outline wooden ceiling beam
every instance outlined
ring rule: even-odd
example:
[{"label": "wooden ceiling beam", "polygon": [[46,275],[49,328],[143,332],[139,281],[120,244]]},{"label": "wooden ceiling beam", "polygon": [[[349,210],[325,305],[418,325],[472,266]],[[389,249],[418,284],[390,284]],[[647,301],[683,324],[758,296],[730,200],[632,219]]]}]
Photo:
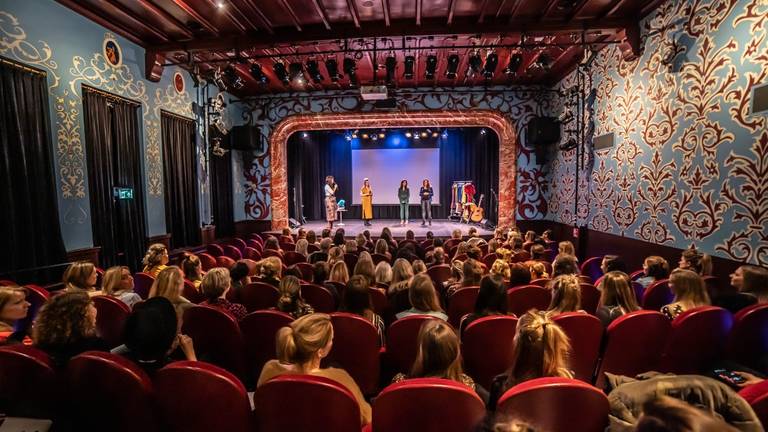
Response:
[{"label": "wooden ceiling beam", "polygon": [[572,11],[569,15],[567,20],[569,21],[574,19],[581,13],[584,8],[589,2],[591,0],[579,0],[579,3],[575,5],[575,6]]},{"label": "wooden ceiling beam", "polygon": [[217,28],[195,10],[192,6],[188,4],[183,0],[173,0],[174,4],[181,8],[182,10],[193,18],[214,35],[217,36],[220,34]]},{"label": "wooden ceiling beam", "polygon": [[102,14],[95,12],[84,6],[78,0],[57,0],[58,2],[81,15],[98,24],[124,37],[139,46],[146,47],[146,43],[142,39],[122,25],[116,24],[115,20],[110,19]]},{"label": "wooden ceiling beam", "polygon": [[497,9],[495,15],[496,18],[498,19],[502,12],[504,7],[506,4],[508,0],[502,0]]},{"label": "wooden ceiling beam", "polygon": [[489,0],[483,0],[483,1],[480,7],[480,12],[478,20],[478,24],[482,24],[484,20],[485,15],[485,11],[487,4]]},{"label": "wooden ceiling beam", "polygon": [[156,5],[150,0],[137,0],[140,5],[151,12],[160,19],[165,22],[171,24],[183,33],[185,37],[189,38],[193,38],[194,34],[187,28],[185,24],[180,22],[172,15],[166,11],[161,7]]},{"label": "wooden ceiling beam", "polygon": [[448,11],[447,25],[451,26],[453,19],[455,6],[456,4],[456,0],[450,0]]},{"label": "wooden ceiling beam", "polygon": [[[236,11],[241,15],[243,15],[241,11],[236,6],[235,2],[228,2],[223,9],[223,12],[226,17],[234,26],[238,28],[241,33],[245,33],[248,29],[235,17],[232,11]],[[217,3],[212,0],[208,0],[208,2],[213,8],[218,8]],[[255,29],[256,27],[246,18],[250,26]]]},{"label": "wooden ceiling beam", "polygon": [[549,1],[545,8],[544,9],[543,13],[539,16],[539,21],[545,20],[547,17],[552,11],[556,5],[559,0],[549,0]]},{"label": "wooden ceiling beam", "polygon": [[283,7],[289,14],[290,15],[295,27],[297,31],[301,32],[302,30],[299,19],[295,12],[290,5],[287,0],[280,0],[280,2]]},{"label": "wooden ceiling beam", "polygon": [[600,15],[603,17],[608,17],[612,15],[619,9],[624,5],[627,0],[612,0],[612,2],[605,8],[605,12]]},{"label": "wooden ceiling beam", "polygon": [[516,14],[518,10],[522,4],[524,0],[513,0],[513,2],[509,12],[509,23],[512,24],[515,20]]},{"label": "wooden ceiling beam", "polygon": [[388,28],[390,25],[390,16],[389,1],[387,0],[382,0],[382,7],[384,15],[385,20],[385,24]]},{"label": "wooden ceiling beam", "polygon": [[107,3],[111,6],[120,14],[136,25],[148,31],[148,32],[164,42],[169,41],[169,37],[164,33],[160,32],[151,25],[146,23],[146,21],[141,18],[136,16],[134,13],[118,2],[114,0],[107,0]]},{"label": "wooden ceiling beam", "polygon": [[324,6],[321,2],[323,0],[313,0],[313,4],[318,14],[321,18],[323,22],[324,26],[326,30],[331,30],[330,21]]},{"label": "wooden ceiling beam", "polygon": [[416,24],[417,26],[421,26],[422,22],[422,0],[417,0],[416,7]]},{"label": "wooden ceiling beam", "polygon": [[[244,0],[245,3],[251,10],[256,16],[260,22],[263,30],[264,30],[271,35],[274,34],[273,25],[272,23],[255,3],[251,0]],[[301,31],[301,29],[298,30]]]},{"label": "wooden ceiling beam", "polygon": [[355,28],[359,29],[361,28],[359,15],[354,0],[347,0],[347,5],[354,22]]}]

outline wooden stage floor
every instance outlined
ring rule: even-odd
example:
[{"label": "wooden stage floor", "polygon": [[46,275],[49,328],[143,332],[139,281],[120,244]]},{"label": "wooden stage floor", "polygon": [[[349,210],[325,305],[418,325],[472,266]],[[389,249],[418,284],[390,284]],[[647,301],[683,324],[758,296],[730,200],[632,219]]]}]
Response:
[{"label": "wooden stage floor", "polygon": [[[374,238],[378,237],[384,227],[389,227],[395,237],[405,237],[406,230],[412,230],[418,239],[425,237],[428,231],[432,231],[436,237],[449,238],[453,229],[460,229],[465,236],[471,226],[477,228],[479,236],[492,236],[495,231],[485,229],[479,225],[462,223],[448,220],[432,220],[432,226],[421,227],[421,220],[411,220],[406,226],[400,226],[399,220],[371,220],[372,227],[365,227],[362,220],[350,220],[344,219],[342,227],[337,220],[334,224],[334,230],[340,227],[344,228],[346,237],[353,237],[367,229]],[[327,227],[327,221],[310,221],[301,228],[315,231],[319,236],[323,229]],[[292,230],[293,234],[297,232],[299,228]]]}]

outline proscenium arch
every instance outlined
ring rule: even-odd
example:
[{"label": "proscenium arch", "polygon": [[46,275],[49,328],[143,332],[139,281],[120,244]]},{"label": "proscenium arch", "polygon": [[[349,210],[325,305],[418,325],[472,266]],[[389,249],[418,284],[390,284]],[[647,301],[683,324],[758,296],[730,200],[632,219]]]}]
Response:
[{"label": "proscenium arch", "polygon": [[499,226],[510,226],[514,224],[516,212],[516,186],[517,166],[515,129],[509,119],[499,112],[492,110],[439,110],[437,111],[388,112],[366,112],[303,114],[287,117],[275,126],[269,138],[270,157],[272,229],[277,230],[288,227],[288,209],[287,144],[289,136],[298,131],[388,128],[463,127],[486,127],[496,132],[499,138],[499,222]]}]

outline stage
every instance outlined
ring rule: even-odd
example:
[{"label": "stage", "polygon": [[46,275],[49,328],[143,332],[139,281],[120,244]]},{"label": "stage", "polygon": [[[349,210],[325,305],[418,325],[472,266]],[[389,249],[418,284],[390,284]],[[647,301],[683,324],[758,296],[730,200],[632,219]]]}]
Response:
[{"label": "stage", "polygon": [[[462,223],[452,221],[443,219],[432,221],[432,226],[421,227],[421,219],[416,220],[412,219],[407,225],[401,226],[399,220],[377,220],[375,219],[371,221],[372,226],[366,227],[362,220],[357,219],[351,220],[344,219],[342,227],[337,220],[334,224],[334,232],[336,228],[344,228],[346,237],[354,237],[358,234],[366,230],[370,231],[372,237],[377,238],[384,227],[388,227],[396,238],[405,237],[406,231],[412,230],[417,238],[425,238],[427,231],[432,231],[436,237],[448,238],[453,230],[460,229],[463,235],[466,235],[470,227],[475,227],[479,235],[484,237],[493,235],[494,231],[485,229],[479,225]],[[319,236],[323,229],[327,227],[327,221],[310,221],[306,224],[300,227],[306,230],[313,230]],[[292,229],[293,233],[297,233],[298,229]],[[279,232],[268,232],[274,234],[279,234]]]}]

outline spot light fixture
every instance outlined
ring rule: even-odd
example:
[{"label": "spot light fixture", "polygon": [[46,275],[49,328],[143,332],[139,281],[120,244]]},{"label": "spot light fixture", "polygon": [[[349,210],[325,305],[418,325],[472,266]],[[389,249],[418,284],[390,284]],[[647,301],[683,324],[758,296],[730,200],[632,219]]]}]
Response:
[{"label": "spot light fixture", "polygon": [[459,55],[457,54],[452,54],[448,56],[447,62],[447,66],[445,74],[448,79],[455,79],[457,76],[457,72],[460,60]]},{"label": "spot light fixture", "polygon": [[345,57],[343,61],[343,68],[344,72],[349,76],[350,85],[354,86],[358,85],[358,79],[356,75],[356,63],[354,59],[350,57]]},{"label": "spot light fixture", "polygon": [[318,61],[313,59],[311,59],[306,62],[306,70],[310,77],[314,82],[319,84],[323,81],[323,77],[320,71]]},{"label": "spot light fixture", "polygon": [[408,80],[413,79],[414,75],[415,58],[412,54],[405,57],[404,64],[404,72],[403,77]]},{"label": "spot light fixture", "polygon": [[522,64],[523,60],[522,54],[518,52],[511,55],[509,62],[507,66],[504,71],[508,76],[512,77],[516,76],[517,73]]},{"label": "spot light fixture", "polygon": [[438,60],[435,54],[428,55],[426,60],[425,79],[430,80],[434,80],[436,72]]},{"label": "spot light fixture", "polygon": [[290,80],[295,84],[299,86],[303,86],[306,82],[303,71],[303,67],[302,63],[296,62],[289,65]]},{"label": "spot light fixture", "polygon": [[397,63],[396,57],[394,55],[390,55],[385,59],[386,75],[386,84],[390,85],[394,84],[395,78],[396,63]]},{"label": "spot light fixture", "polygon": [[261,84],[269,84],[269,78],[263,73],[262,66],[258,63],[253,63],[250,68],[250,72],[253,78]]},{"label": "spot light fixture", "polygon": [[467,76],[472,77],[479,73],[482,66],[482,60],[478,52],[474,52],[474,53],[470,55],[468,63],[469,63],[467,74]]},{"label": "spot light fixture", "polygon": [[406,131],[408,132],[405,132],[405,136],[408,138],[411,138],[412,137],[412,133],[410,131]]},{"label": "spot light fixture", "polygon": [[275,74],[278,78],[284,85],[289,85],[290,81],[287,70],[283,62],[276,62],[273,66],[273,70]]},{"label": "spot light fixture", "polygon": [[494,52],[492,52],[487,55],[485,64],[483,69],[483,73],[484,77],[488,80],[492,79],[495,73],[496,68],[498,64],[498,55]]},{"label": "spot light fixture", "polygon": [[338,61],[334,58],[327,58],[325,62],[326,69],[330,80],[335,83],[336,82],[343,77],[338,70]]},{"label": "spot light fixture", "polygon": [[230,65],[223,71],[225,78],[228,82],[230,86],[236,89],[240,89],[244,87],[245,83],[241,77],[238,74],[234,66]]}]

